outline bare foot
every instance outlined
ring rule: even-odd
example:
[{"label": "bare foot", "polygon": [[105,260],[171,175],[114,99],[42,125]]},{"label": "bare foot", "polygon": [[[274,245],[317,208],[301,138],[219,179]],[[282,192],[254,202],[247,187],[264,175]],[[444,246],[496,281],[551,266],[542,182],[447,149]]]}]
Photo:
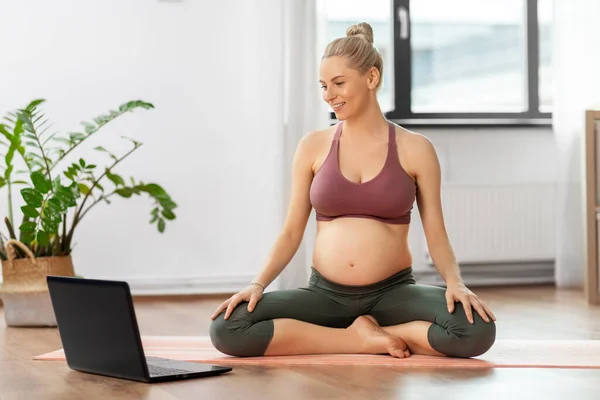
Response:
[{"label": "bare foot", "polygon": [[362,352],[369,354],[379,354],[388,353],[393,356],[399,358],[409,357],[410,353],[404,340],[399,337],[394,336],[386,332],[380,327],[372,316],[363,315],[358,317],[348,329],[356,332],[363,344]]}]

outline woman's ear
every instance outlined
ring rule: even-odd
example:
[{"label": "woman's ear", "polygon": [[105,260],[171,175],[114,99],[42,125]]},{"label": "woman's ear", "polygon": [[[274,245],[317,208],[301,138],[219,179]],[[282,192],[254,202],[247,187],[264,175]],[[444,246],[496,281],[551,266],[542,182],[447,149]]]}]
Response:
[{"label": "woman's ear", "polygon": [[379,71],[376,67],[372,67],[368,72],[367,74],[368,80],[368,86],[370,90],[375,90],[377,87],[379,80],[381,79]]}]

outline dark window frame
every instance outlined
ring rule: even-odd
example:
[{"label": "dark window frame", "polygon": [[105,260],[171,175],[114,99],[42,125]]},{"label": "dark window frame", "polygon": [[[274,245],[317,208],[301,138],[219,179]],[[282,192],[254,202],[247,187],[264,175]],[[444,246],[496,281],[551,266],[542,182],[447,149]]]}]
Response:
[{"label": "dark window frame", "polygon": [[[386,118],[404,126],[419,127],[453,127],[468,126],[472,127],[507,126],[513,127],[526,126],[549,127],[552,123],[552,112],[539,112],[539,45],[538,0],[526,0],[526,21],[527,87],[528,111],[516,113],[498,112],[456,112],[416,113],[411,111],[411,80],[412,58],[410,40],[412,36],[410,32],[410,0],[392,0],[394,68],[394,87],[395,109],[385,113]],[[335,113],[331,112],[331,119],[336,120]],[[403,21],[408,26],[402,26]]]}]

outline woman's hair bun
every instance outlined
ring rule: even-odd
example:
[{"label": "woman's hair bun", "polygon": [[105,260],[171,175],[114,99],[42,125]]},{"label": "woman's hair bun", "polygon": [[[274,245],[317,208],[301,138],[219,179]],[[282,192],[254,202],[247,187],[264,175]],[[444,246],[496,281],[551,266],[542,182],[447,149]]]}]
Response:
[{"label": "woman's hair bun", "polygon": [[362,23],[355,24],[349,27],[346,31],[346,36],[360,35],[364,36],[366,40],[373,44],[374,42],[374,36],[372,27],[366,22],[360,22]]}]

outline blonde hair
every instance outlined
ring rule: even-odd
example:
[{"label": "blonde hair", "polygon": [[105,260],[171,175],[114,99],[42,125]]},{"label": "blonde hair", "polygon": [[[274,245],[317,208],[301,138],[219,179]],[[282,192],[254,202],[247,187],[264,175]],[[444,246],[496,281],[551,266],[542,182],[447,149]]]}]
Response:
[{"label": "blonde hair", "polygon": [[346,37],[338,38],[329,43],[325,49],[322,59],[335,56],[339,56],[345,58],[351,67],[358,70],[362,74],[366,73],[371,67],[376,67],[379,71],[380,75],[380,79],[377,85],[377,89],[381,86],[383,79],[383,56],[374,46],[374,36],[372,28],[367,22],[363,22],[350,26],[346,31]]}]

